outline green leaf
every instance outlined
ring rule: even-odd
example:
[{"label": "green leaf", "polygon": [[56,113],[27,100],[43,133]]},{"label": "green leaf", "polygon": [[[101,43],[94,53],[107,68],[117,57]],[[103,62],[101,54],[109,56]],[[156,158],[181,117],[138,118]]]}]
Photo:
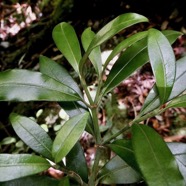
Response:
[{"label": "green leaf", "polygon": [[[102,89],[103,94],[106,94],[118,85],[125,79],[129,76],[136,70],[140,67],[142,66],[149,61],[149,59],[147,49],[147,41],[146,37],[143,38],[143,35],[145,36],[146,32],[142,32],[144,33],[138,35],[136,34],[132,36],[124,41],[128,41],[125,43],[127,44],[123,43],[125,48],[128,44],[131,45],[129,48],[127,48],[115,63],[112,68],[103,87],[103,91]],[[163,31],[164,35],[166,36],[170,43],[173,43],[180,34],[180,32],[170,31]],[[116,50],[107,60],[108,62],[111,58],[111,57],[115,55],[119,49],[116,48]]]},{"label": "green leaf", "polygon": [[83,113],[88,112],[88,108],[87,107],[83,102],[79,101],[75,102],[69,102],[68,104],[65,102],[59,102],[60,105],[70,117],[72,117]]},{"label": "green leaf", "polygon": [[60,180],[60,184],[57,186],[72,186],[70,184],[69,177],[67,176],[65,177]]},{"label": "green leaf", "polygon": [[[93,65],[98,75],[100,75],[102,70],[102,66],[101,51],[100,47],[95,47],[97,48],[94,48],[91,52],[89,56],[89,58]],[[91,42],[95,35],[95,34],[92,30],[91,32],[91,28],[86,28],[81,37],[81,42],[82,40],[83,47],[85,51],[87,50]]]},{"label": "green leaf", "polygon": [[84,130],[87,123],[88,117],[89,117],[89,113],[85,113],[75,116],[69,120],[62,126],[55,139],[53,144],[52,153],[56,163],[62,160],[69,152],[76,143],[82,134]]},{"label": "green leaf", "polygon": [[69,87],[46,75],[39,73],[41,72],[37,72],[26,70],[19,70],[15,69],[17,70],[8,70],[0,73],[0,100],[5,101],[45,101],[43,100],[52,101],[74,101],[82,99]]},{"label": "green leaf", "polygon": [[80,143],[78,141],[67,155],[66,158],[66,166],[68,169],[73,171],[77,173],[83,180],[83,181],[87,183],[88,181],[88,169],[86,161],[84,154],[84,152],[82,148]]},{"label": "green leaf", "polygon": [[172,143],[167,143],[168,146],[175,157],[177,161],[179,167],[180,173],[181,171],[183,178],[184,176],[185,184],[186,182],[186,144],[184,143],[174,142],[170,142]]},{"label": "green leaf", "polygon": [[172,30],[165,30],[161,31],[167,38],[168,39],[170,44],[173,44],[179,36],[183,35],[183,33],[181,32],[176,31]]},{"label": "green leaf", "polygon": [[141,39],[141,40],[136,42],[124,51],[124,52],[114,64],[109,74],[103,87],[103,94],[106,94],[118,85],[125,79],[129,76],[136,70],[143,65],[148,62],[147,48],[146,45],[146,37],[145,39]]},{"label": "green leaf", "polygon": [[10,120],[14,129],[16,133],[21,139],[23,141],[32,149],[36,152],[49,159],[52,160],[52,141],[51,139],[45,131],[36,123],[32,120],[26,117],[21,116],[15,113],[12,113],[10,116]]},{"label": "green leaf", "polygon": [[166,109],[176,107],[186,107],[186,95],[182,95],[182,96],[177,97],[172,100],[165,108]]},{"label": "green leaf", "polygon": [[148,22],[148,19],[145,17],[141,15],[134,13],[127,13],[120,15],[111,21],[107,24],[97,33],[89,46],[88,50],[91,50],[97,46],[101,45],[104,42],[109,39],[122,30],[135,24],[143,22]]},{"label": "green leaf", "polygon": [[159,97],[162,104],[166,102],[170,95],[175,79],[176,69],[175,56],[172,48],[167,38],[159,31],[153,28],[152,28],[147,32],[149,32],[148,39],[148,52],[152,69],[156,80],[156,84],[158,89]]},{"label": "green leaf", "polygon": [[[116,34],[120,32],[122,30],[135,24],[142,22],[147,22],[148,20],[147,18],[139,14],[133,13],[127,13],[120,15],[111,21],[102,28],[95,36],[92,40],[92,41],[89,46],[83,58],[88,57],[88,56],[93,49],[98,46],[99,46],[107,40],[111,38]],[[82,70],[85,60],[82,60],[80,63],[80,69]]]},{"label": "green leaf", "polygon": [[59,186],[59,180],[54,179],[50,177],[42,175],[43,176],[33,175],[35,176],[30,176],[9,181],[1,183],[0,184],[2,186],[21,186],[25,185],[30,186]]},{"label": "green leaf", "polygon": [[113,152],[114,152],[121,158],[130,166],[135,170],[139,172],[139,169],[135,159],[134,152],[132,148],[132,145],[131,140],[130,140],[121,139],[117,140],[112,143],[107,145],[109,147],[110,147]]},{"label": "green leaf", "polygon": [[124,162],[119,156],[115,156],[101,169],[99,173],[99,177],[100,183],[107,184],[127,184],[136,183],[140,181],[141,180],[141,176]]},{"label": "green leaf", "polygon": [[12,137],[8,136],[10,137],[5,137],[0,143],[0,145],[9,145],[15,143],[16,143],[16,138],[14,137]]},{"label": "green leaf", "polygon": [[105,60],[105,64],[107,64],[117,55],[125,49],[134,44],[142,39],[143,39],[147,36],[148,32],[146,31],[142,32],[140,32],[129,37],[121,42],[116,46],[108,57],[106,61]]},{"label": "green leaf", "polygon": [[[83,102],[79,101],[75,102],[68,102],[68,104],[65,102],[61,102],[59,103],[60,105],[70,117],[74,117],[75,116],[83,113],[88,112],[88,108],[87,107]],[[93,127],[94,129],[93,125],[92,120],[90,115],[85,129],[85,130],[91,134],[95,133],[93,131]]]},{"label": "green leaf", "polygon": [[[185,70],[186,62],[186,56],[185,56],[176,61],[176,76],[173,88],[170,96],[168,100],[172,100],[174,98],[178,96],[184,92],[186,88],[186,80],[185,82],[186,76],[186,68]],[[160,101],[157,90],[156,91],[156,86],[154,86],[147,97],[140,113],[140,115],[143,115],[153,110],[159,106],[160,106]]]},{"label": "green leaf", "polygon": [[79,71],[79,63],[81,59],[81,52],[79,42],[76,34],[74,29],[69,23],[63,22],[55,26],[52,33],[53,39],[55,43],[58,48],[62,53],[74,69],[78,74]]},{"label": "green leaf", "polygon": [[40,56],[39,60],[40,70],[41,73],[46,75],[54,79],[70,88],[74,90],[78,95],[82,96],[82,92],[80,91],[79,87],[75,81],[70,75],[67,70],[57,63],[49,58],[44,56]]},{"label": "green leaf", "polygon": [[35,155],[23,154],[0,154],[0,173],[1,171],[0,178],[0,182],[8,181],[11,180],[27,176],[36,174],[48,169],[50,166],[49,162],[45,159],[41,157]]},{"label": "green leaf", "polygon": [[185,183],[179,169],[175,159],[170,150],[162,138],[162,136],[161,138],[157,132],[156,132],[151,128],[145,125],[135,124],[132,127],[132,143],[134,152],[138,165],[145,180],[148,185],[153,186],[162,185],[160,186],[176,185],[183,186],[186,184]]}]

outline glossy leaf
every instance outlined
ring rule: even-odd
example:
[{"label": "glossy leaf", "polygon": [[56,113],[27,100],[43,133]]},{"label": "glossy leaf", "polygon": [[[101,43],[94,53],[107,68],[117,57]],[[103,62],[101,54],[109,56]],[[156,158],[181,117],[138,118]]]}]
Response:
[{"label": "glossy leaf", "polygon": [[[68,104],[65,102],[61,102],[59,103],[60,105],[70,117],[74,117],[75,116],[83,113],[88,112],[88,108],[87,107],[83,102],[79,101],[75,102],[68,102]],[[93,135],[94,131],[93,133],[93,127],[94,129],[93,125],[92,120],[90,115],[85,129],[85,130],[91,134]]]},{"label": "glossy leaf", "polygon": [[35,155],[21,154],[0,154],[0,182],[7,181],[15,179],[20,178],[27,176],[36,174],[48,169],[50,166],[49,162],[45,159],[41,157]]},{"label": "glossy leaf", "polygon": [[129,76],[136,70],[143,65],[148,62],[147,48],[146,45],[146,37],[145,39],[141,39],[141,40],[135,43],[125,50],[124,52],[114,64],[109,74],[103,87],[103,94],[105,94],[109,92],[115,87],[118,85],[125,79]]},{"label": "glossy leaf", "polygon": [[88,181],[88,169],[86,160],[84,154],[84,152],[80,143],[78,141],[75,145],[67,155],[66,158],[66,167],[70,170],[74,171],[75,172],[80,176],[83,181],[87,183]]},{"label": "glossy leaf", "polygon": [[100,170],[99,175],[99,179],[101,183],[106,184],[127,184],[136,183],[140,181],[141,180],[141,176],[129,166],[118,156],[115,156]]},{"label": "glossy leaf", "polygon": [[186,184],[186,144],[184,143],[174,142],[170,142],[172,143],[167,143],[168,146],[175,157],[177,161],[180,171],[184,178]]},{"label": "glossy leaf", "polygon": [[[98,75],[102,74],[101,73],[102,67],[101,50],[99,46],[95,48],[91,51],[91,52],[89,56],[89,58],[93,65]],[[92,30],[91,32],[91,28],[86,28],[81,37],[81,39],[83,46],[83,47],[86,52],[91,42],[95,35],[95,34]]]},{"label": "glossy leaf", "polygon": [[112,143],[107,145],[109,147],[110,147],[113,152],[114,152],[121,158],[130,166],[135,170],[139,172],[139,169],[135,159],[134,152],[132,148],[132,145],[131,140],[120,139],[122,140],[117,140]]},{"label": "glossy leaf", "polygon": [[[130,36],[133,38],[131,41],[130,38],[127,39],[131,46],[124,51],[123,53],[115,63],[112,68],[103,87],[103,94],[105,94],[110,91],[118,85],[140,67],[142,66],[149,61],[149,59],[147,49],[147,39],[145,36],[143,39],[143,35],[147,34],[145,32],[141,35],[137,35]],[[170,31],[163,31],[164,35],[166,36],[170,43],[173,43],[180,34],[180,32]],[[112,59],[110,58],[112,57],[108,57],[111,59],[106,59],[108,60]],[[133,42],[132,44],[133,40],[134,39],[134,44]],[[138,42],[138,38],[139,36],[139,40]],[[116,54],[111,54],[114,55]]]},{"label": "glossy leaf", "polygon": [[[169,186],[176,185],[182,186],[186,185],[181,174],[179,171],[179,169],[175,159],[170,150],[160,135],[151,128],[149,126],[137,124],[132,125],[132,143],[134,152],[138,165],[145,180],[148,185],[155,186],[159,185],[163,186],[171,185]],[[153,173],[152,175],[152,171],[153,169]]]},{"label": "glossy leaf", "polygon": [[90,45],[88,50],[91,50],[97,46],[102,44],[104,42],[109,39],[122,30],[135,24],[143,22],[148,22],[148,19],[145,17],[141,15],[134,13],[127,13],[120,15],[111,21],[102,28],[95,36]]},{"label": "glossy leaf", "polygon": [[88,117],[89,117],[89,113],[84,113],[74,117],[69,120],[62,126],[55,139],[53,144],[52,153],[56,163],[62,160],[69,152],[76,143],[82,134],[84,130],[87,123]]},{"label": "glossy leaf", "polygon": [[36,152],[49,159],[52,160],[52,141],[51,139],[45,131],[36,123],[32,120],[26,117],[24,117],[14,113],[13,112],[10,116],[10,120],[14,129],[14,130],[16,133],[21,139],[23,141],[32,149]]},{"label": "glossy leaf", "polygon": [[50,77],[39,72],[37,72],[26,70],[6,70],[8,71],[1,72],[0,75],[0,100],[3,101],[45,101],[43,100],[52,101],[73,101],[82,99],[72,90],[72,89]]},{"label": "glossy leaf", "polygon": [[30,176],[9,181],[1,183],[0,184],[2,186],[21,186],[25,185],[30,186],[60,186],[59,184],[59,180],[57,180],[53,178],[47,176],[41,175],[43,176],[33,175],[35,176]]},{"label": "glossy leaf", "polygon": [[158,91],[160,100],[162,104],[166,102],[169,97],[174,83],[176,71],[175,56],[172,48],[167,38],[159,31],[153,28],[152,28],[147,32],[149,32],[148,39],[148,54],[150,59],[150,63],[156,80],[156,84]]},{"label": "glossy leaf", "polygon": [[87,112],[88,110],[87,106],[82,102],[80,101],[76,101],[78,102],[68,102],[68,104],[65,102],[59,102],[60,105],[70,117],[71,117]]},{"label": "glossy leaf", "polygon": [[46,75],[54,79],[70,88],[74,90],[78,95],[82,96],[82,92],[80,91],[79,87],[75,81],[68,72],[68,71],[59,64],[49,58],[44,56],[40,56],[39,60],[40,70],[41,73]]},{"label": "glossy leaf", "polygon": [[142,39],[143,39],[147,36],[148,32],[146,31],[142,32],[140,32],[131,36],[124,40],[116,46],[108,57],[106,61],[104,62],[107,64],[117,55],[125,49],[134,44]]},{"label": "glossy leaf", "polygon": [[168,40],[170,44],[172,44],[176,41],[179,36],[183,35],[183,33],[181,32],[176,31],[172,30],[164,30],[162,31],[161,31],[166,37]]},{"label": "glossy leaf", "polygon": [[52,33],[53,39],[55,43],[58,48],[62,53],[74,69],[77,73],[79,71],[79,67],[78,66],[81,59],[81,52],[79,42],[76,34],[74,29],[69,23],[63,22],[55,26]]},{"label": "glossy leaf", "polygon": [[[168,100],[172,100],[174,98],[178,96],[184,92],[186,88],[186,80],[185,82],[186,76],[186,68],[185,70],[186,62],[186,56],[185,56],[176,61],[176,76],[173,88],[170,96]],[[154,86],[147,97],[140,113],[142,115],[143,115],[153,110],[159,106],[160,106],[160,102],[157,90],[156,91],[156,86]]]}]

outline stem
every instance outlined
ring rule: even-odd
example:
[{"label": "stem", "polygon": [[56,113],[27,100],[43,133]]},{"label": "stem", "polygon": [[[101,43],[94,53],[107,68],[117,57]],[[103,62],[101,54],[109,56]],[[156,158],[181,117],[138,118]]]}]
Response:
[{"label": "stem", "polygon": [[94,128],[94,133],[96,138],[95,141],[96,139],[96,144],[100,144],[102,139],[101,140],[101,135],[99,127],[98,119],[97,112],[97,107],[91,109],[92,113],[92,116]]},{"label": "stem", "polygon": [[[88,99],[90,105],[91,105],[95,104],[94,103],[91,96],[89,91],[87,87],[87,85],[83,76],[83,75],[82,73],[80,78],[81,84],[83,88]],[[87,103],[86,105],[88,105]],[[88,106],[90,107],[92,106]]]},{"label": "stem", "polygon": [[153,111],[141,117],[139,116],[135,119],[129,123],[130,124],[126,127],[123,127],[120,131],[114,134],[109,138],[100,144],[103,145],[104,145],[108,143],[112,140],[114,139],[121,134],[129,129],[130,129],[130,128],[134,123],[138,123],[152,117],[165,111],[167,109],[160,109],[158,108]]},{"label": "stem", "polygon": [[83,180],[81,178],[76,172],[66,169],[63,164],[61,164],[60,169],[60,170],[66,174],[70,177],[77,181],[80,185],[81,186],[87,186],[87,184],[83,182]]},{"label": "stem", "polygon": [[132,123],[133,124],[134,123],[138,123],[152,117],[156,115],[160,114],[166,110],[164,109],[162,109],[158,108],[154,110],[147,114],[143,116],[140,116],[140,115],[133,120]]},{"label": "stem", "polygon": [[130,126],[128,126],[121,129],[121,130],[114,134],[109,138],[102,143],[101,144],[101,145],[105,145],[106,144],[117,137],[118,136],[129,129],[130,129]]},{"label": "stem", "polygon": [[96,186],[96,180],[97,174],[99,170],[99,162],[101,158],[102,152],[102,150],[99,146],[96,151],[95,159],[92,170],[92,175],[91,173],[88,185],[91,186]]}]

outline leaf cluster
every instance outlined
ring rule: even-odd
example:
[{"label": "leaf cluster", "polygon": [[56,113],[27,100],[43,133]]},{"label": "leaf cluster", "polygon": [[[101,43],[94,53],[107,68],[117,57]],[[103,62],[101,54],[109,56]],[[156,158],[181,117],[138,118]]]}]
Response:
[{"label": "leaf cluster", "polygon": [[[54,27],[52,34],[55,44],[62,53],[77,74],[79,78],[80,85],[71,77],[67,70],[46,56],[39,56],[40,72],[21,69],[8,70],[0,73],[0,101],[17,101],[21,102],[34,101],[55,101],[59,103],[68,114],[70,118],[61,128],[53,141],[47,133],[36,123],[32,120],[17,113],[11,113],[10,120],[13,128],[17,134],[29,147],[35,151],[37,155],[25,154],[0,154],[0,182],[6,182],[5,185],[20,183],[24,181],[28,182],[33,177],[27,177],[44,171],[51,167],[64,172],[65,176],[58,180],[49,179],[52,185],[73,185],[92,186],[100,183],[107,184],[128,184],[137,183],[142,181],[151,186],[158,185],[165,186],[170,185],[175,185],[184,186],[186,182],[186,163],[185,159],[186,149],[185,144],[179,143],[174,143],[166,144],[160,135],[148,126],[140,124],[140,122],[163,112],[169,108],[186,106],[186,96],[184,92],[186,88],[185,80],[186,76],[185,70],[186,62],[186,56],[176,61],[171,45],[182,33],[170,30],[162,31],[152,28],[147,31],[137,33],[122,41],[116,46],[105,61],[102,61],[100,46],[105,42],[121,31],[135,24],[148,21],[147,17],[134,13],[126,13],[117,17],[104,26],[101,30],[95,33],[89,28],[85,29],[81,37],[81,45],[72,25],[66,22],[62,22]],[[102,137],[98,120],[98,112],[102,98],[110,92],[139,68],[149,62],[150,64],[156,81],[145,102],[139,114],[134,119],[119,131],[107,138]],[[94,137],[96,149],[95,158],[92,166],[88,167],[79,139],[85,130]],[[91,94],[86,77],[85,69],[87,61],[90,61],[95,70],[98,84],[94,95]],[[104,72],[110,61],[120,53],[105,81],[103,79]],[[130,139],[116,139],[119,135],[130,129],[132,135]],[[37,177],[35,184],[44,184],[47,179]],[[114,157],[108,156],[108,151],[116,153]]]}]

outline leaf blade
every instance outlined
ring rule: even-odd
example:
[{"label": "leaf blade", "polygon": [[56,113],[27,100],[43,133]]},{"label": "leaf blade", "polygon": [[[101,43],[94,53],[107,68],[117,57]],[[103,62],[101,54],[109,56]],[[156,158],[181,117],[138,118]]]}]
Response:
[{"label": "leaf blade", "polygon": [[52,36],[55,43],[58,48],[62,53],[74,69],[77,72],[79,72],[79,64],[81,57],[81,52],[79,42],[77,36],[73,27],[69,24],[65,22],[62,22],[55,26],[52,32]]},{"label": "leaf blade", "polygon": [[147,32],[149,32],[148,39],[148,53],[152,69],[156,80],[156,84],[159,92],[160,100],[162,104],[166,102],[170,95],[175,79],[176,70],[175,57],[173,50],[168,40],[161,32],[153,28],[152,28]]},{"label": "leaf blade", "polygon": [[66,167],[70,170],[74,171],[75,172],[82,178],[84,182],[88,183],[88,169],[86,160],[84,154],[83,150],[80,143],[78,141],[75,145],[67,155],[66,158]]},{"label": "leaf blade", "polygon": [[43,176],[42,174],[42,176],[34,175],[35,176],[30,176],[21,178],[14,180],[4,182],[0,184],[2,186],[19,186],[23,185],[36,186],[36,185],[43,186],[58,186],[59,184],[59,180],[54,179],[47,176]]},{"label": "leaf blade", "polygon": [[104,184],[129,184],[138,182],[141,180],[141,176],[124,162],[119,156],[116,156],[111,159],[111,160],[106,163],[104,167],[100,170],[99,175],[100,182]]},{"label": "leaf blade", "polygon": [[118,85],[125,79],[141,66],[148,62],[148,58],[146,44],[146,39],[143,39],[135,43],[125,50],[124,52],[114,64],[103,86],[103,91],[102,89],[103,94],[105,94],[112,90],[112,89]]},{"label": "leaf blade", "polygon": [[39,59],[40,71],[41,73],[46,75],[60,82],[68,87],[69,87],[75,91],[78,95],[82,96],[82,94],[79,88],[79,87],[75,81],[70,75],[67,70],[57,63],[49,58],[45,56],[40,56]]},{"label": "leaf blade", "polygon": [[185,143],[177,142],[170,142],[166,144],[168,145],[168,146],[171,151],[175,157],[177,161],[180,171],[181,172],[183,177],[184,177],[185,183],[186,181],[186,145]]},{"label": "leaf blade", "polygon": [[[91,52],[89,56],[89,58],[93,65],[98,75],[100,75],[101,74],[102,66],[101,54],[101,50],[99,46],[95,48],[94,48]],[[86,28],[88,29],[85,29],[81,37],[81,39],[83,46],[83,47],[86,52],[91,42],[95,35],[95,34],[90,28]]]},{"label": "leaf blade", "polygon": [[[186,62],[186,56],[183,57],[176,61],[176,76],[173,88],[169,98],[168,101],[173,99],[177,96],[178,96],[184,92],[186,85],[186,80],[185,82],[186,76],[186,72],[185,68]],[[151,90],[145,101],[145,102],[140,112],[140,115],[143,115],[155,109],[159,106],[160,106],[160,100],[155,85]]]},{"label": "leaf blade", "polygon": [[141,22],[148,22],[148,19],[145,17],[141,15],[134,13],[126,13],[117,17],[104,26],[96,35],[94,39],[92,41],[90,45],[88,50],[92,50],[95,47],[102,44],[104,42],[122,30],[128,27]]},{"label": "leaf blade", "polygon": [[186,95],[183,95],[175,98],[169,103],[168,104],[165,108],[165,109],[179,107],[186,107]]},{"label": "leaf blade", "polygon": [[27,70],[20,70],[14,69],[16,70],[8,70],[0,73],[0,100],[3,101],[45,101],[43,100],[52,101],[74,101],[82,99],[72,90],[72,89],[57,81],[39,72],[35,72]]},{"label": "leaf blade", "polygon": [[135,170],[139,172],[139,168],[136,162],[133,149],[132,148],[132,144],[130,140],[126,140],[122,139],[120,140],[116,140],[112,143],[107,145],[112,149],[113,153],[114,152],[121,158],[130,166]]},{"label": "leaf blade", "polygon": [[51,152],[52,146],[52,141],[51,139],[45,131],[36,123],[32,120],[26,117],[21,116],[15,113],[11,113],[10,118],[13,128],[16,133],[21,139],[23,141],[32,149],[43,156],[51,160],[52,160],[52,150]]},{"label": "leaf blade", "polygon": [[52,153],[56,163],[60,161],[61,161],[62,158],[66,156],[78,140],[83,132],[87,123],[88,117],[89,117],[89,113],[85,113],[81,114],[72,118],[65,123],[60,130],[55,139],[53,145],[52,149]]},{"label": "leaf blade", "polygon": [[42,158],[38,156],[26,154],[0,154],[0,173],[1,171],[0,178],[0,182],[7,181],[23,177],[36,174],[48,169],[50,166],[49,162],[43,158]]},{"label": "leaf blade", "polygon": [[[152,186],[159,185],[163,186],[172,185],[185,185],[183,178],[180,172],[179,171],[178,166],[174,157],[164,141],[163,140],[153,129],[145,125],[135,124],[132,127],[132,141],[134,152],[136,159],[136,160],[145,180],[148,184]],[[151,170],[153,170],[153,175],[151,171]],[[142,146],[139,144],[143,144]]]}]

